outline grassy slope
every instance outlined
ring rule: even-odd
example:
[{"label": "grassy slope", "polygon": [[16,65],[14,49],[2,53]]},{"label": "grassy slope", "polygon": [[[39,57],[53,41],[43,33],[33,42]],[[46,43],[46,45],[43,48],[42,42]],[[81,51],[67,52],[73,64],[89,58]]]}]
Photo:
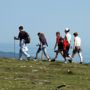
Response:
[{"label": "grassy slope", "polygon": [[[57,86],[65,84],[67,86],[59,90],[90,90],[90,65],[71,64],[67,64],[52,62],[36,61],[38,62],[30,61],[21,61],[5,59],[0,59],[0,90],[56,90],[56,88]],[[72,70],[71,71],[69,74],[68,70]]]}]

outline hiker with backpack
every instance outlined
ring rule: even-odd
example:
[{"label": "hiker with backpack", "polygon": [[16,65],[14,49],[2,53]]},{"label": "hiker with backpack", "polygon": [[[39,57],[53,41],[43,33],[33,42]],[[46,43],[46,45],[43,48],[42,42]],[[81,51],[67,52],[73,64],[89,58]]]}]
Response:
[{"label": "hiker with backpack", "polygon": [[20,48],[19,53],[19,60],[22,60],[22,56],[25,55],[28,60],[30,57],[30,56],[28,53],[27,43],[28,45],[30,43],[30,39],[29,34],[25,31],[23,30],[23,26],[20,26],[19,28],[19,32],[18,37],[14,37],[14,40],[19,40],[20,41],[19,44]]},{"label": "hiker with backpack", "polygon": [[74,34],[73,32],[74,38],[74,45],[73,50],[72,57],[73,59],[76,53],[77,55],[77,52],[80,58],[80,64],[84,63],[83,62],[83,59],[81,47],[81,38],[79,37],[77,32],[75,32]]},{"label": "hiker with backpack", "polygon": [[51,61],[49,55],[47,53],[46,47],[48,46],[47,41],[44,34],[40,32],[36,35],[38,35],[39,39],[40,42],[39,47],[36,53],[36,58],[35,59],[39,58],[38,57],[39,52],[42,51],[45,56],[48,60],[49,61]]}]

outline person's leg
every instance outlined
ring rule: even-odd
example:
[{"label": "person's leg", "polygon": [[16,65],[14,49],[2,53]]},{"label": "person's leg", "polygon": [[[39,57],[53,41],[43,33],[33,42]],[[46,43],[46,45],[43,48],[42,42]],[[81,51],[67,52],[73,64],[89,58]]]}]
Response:
[{"label": "person's leg", "polygon": [[28,58],[30,58],[30,55],[28,53],[28,49],[26,45],[22,47],[22,53]]},{"label": "person's leg", "polygon": [[19,60],[22,60],[22,49],[20,47],[19,54]]},{"label": "person's leg", "polygon": [[63,57],[66,63],[67,59],[67,54],[66,50],[64,50],[60,52]]},{"label": "person's leg", "polygon": [[[69,55],[69,51],[70,45],[66,50],[65,55],[65,59],[69,61],[71,63],[72,62],[72,58],[70,54]],[[74,54],[74,51],[73,52]],[[73,56],[74,58],[74,55]]]},{"label": "person's leg", "polygon": [[[75,54],[76,56],[77,50],[75,49],[74,48],[71,56],[71,58],[74,58]],[[71,63],[72,61],[72,59],[68,61]]]},{"label": "person's leg", "polygon": [[69,53],[70,45],[68,45],[67,48],[66,53],[67,51],[67,55],[69,58]]},{"label": "person's leg", "polygon": [[81,51],[78,53],[80,58],[80,62],[82,65],[83,61],[83,57]]},{"label": "person's leg", "polygon": [[40,54],[41,48],[38,48],[38,50],[37,50],[35,59],[39,58],[38,57],[39,52]]},{"label": "person's leg", "polygon": [[42,50],[44,54],[48,60],[50,59],[49,55],[47,53],[46,47],[43,47]]},{"label": "person's leg", "polygon": [[45,59],[44,58],[44,54],[42,50],[41,52],[41,60]]},{"label": "person's leg", "polygon": [[75,54],[76,56],[77,50],[76,49],[73,49],[72,58],[74,58]]},{"label": "person's leg", "polygon": [[64,63],[67,63],[67,58],[68,60],[67,56],[67,52],[65,50],[61,50],[63,51],[60,51],[60,53],[64,59],[65,60]]},{"label": "person's leg", "polygon": [[28,59],[30,56],[27,51],[23,51],[23,53]]},{"label": "person's leg", "polygon": [[58,56],[58,51],[57,51],[54,59],[56,60]]},{"label": "person's leg", "polygon": [[29,56],[28,51],[22,51],[24,55],[28,58],[30,58],[30,54]]},{"label": "person's leg", "polygon": [[66,56],[70,62],[71,59],[72,61],[72,58],[70,54],[69,55],[70,45],[68,45],[66,49]]}]

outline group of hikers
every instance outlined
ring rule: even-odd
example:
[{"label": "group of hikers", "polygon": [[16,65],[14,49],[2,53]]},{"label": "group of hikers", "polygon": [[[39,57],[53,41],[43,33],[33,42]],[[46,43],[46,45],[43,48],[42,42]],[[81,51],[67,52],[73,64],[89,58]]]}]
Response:
[{"label": "group of hikers", "polygon": [[[79,37],[77,32],[75,32],[73,33],[74,37],[74,44],[73,48],[72,55],[69,54],[69,50],[71,45],[71,38],[70,29],[68,28],[65,29],[65,34],[64,39],[61,35],[60,32],[56,32],[56,41],[54,49],[55,54],[56,54],[54,58],[52,60],[50,57],[47,53],[47,48],[48,44],[45,36],[44,33],[40,32],[37,34],[39,38],[40,44],[38,44],[39,47],[36,53],[36,55],[34,59],[36,60],[38,59],[38,55],[40,52],[41,51],[42,51],[44,55],[48,60],[49,61],[56,61],[58,54],[60,53],[63,57],[65,61],[65,63],[70,62],[71,64],[73,57],[74,59],[74,57],[77,52],[80,58],[80,64],[84,63],[83,62],[82,52],[81,47],[81,38]],[[19,32],[18,37],[14,37],[14,40],[20,40],[20,44],[18,45],[20,45],[19,56],[19,60],[23,60],[22,56],[25,55],[28,60],[32,57],[28,54],[28,51],[27,44],[30,43],[30,38],[29,34],[25,31],[24,30],[23,26],[19,26]],[[57,51],[56,48],[56,47],[58,47]]]}]

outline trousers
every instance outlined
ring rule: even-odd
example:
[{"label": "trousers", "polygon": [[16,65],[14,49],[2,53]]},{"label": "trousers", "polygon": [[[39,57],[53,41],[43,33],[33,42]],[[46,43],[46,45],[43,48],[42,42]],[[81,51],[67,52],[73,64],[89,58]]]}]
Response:
[{"label": "trousers", "polygon": [[27,58],[31,57],[30,56],[28,53],[28,49],[26,45],[24,40],[23,40],[21,41],[20,42],[20,46],[19,55],[19,59],[22,60],[22,57],[23,55]]}]

